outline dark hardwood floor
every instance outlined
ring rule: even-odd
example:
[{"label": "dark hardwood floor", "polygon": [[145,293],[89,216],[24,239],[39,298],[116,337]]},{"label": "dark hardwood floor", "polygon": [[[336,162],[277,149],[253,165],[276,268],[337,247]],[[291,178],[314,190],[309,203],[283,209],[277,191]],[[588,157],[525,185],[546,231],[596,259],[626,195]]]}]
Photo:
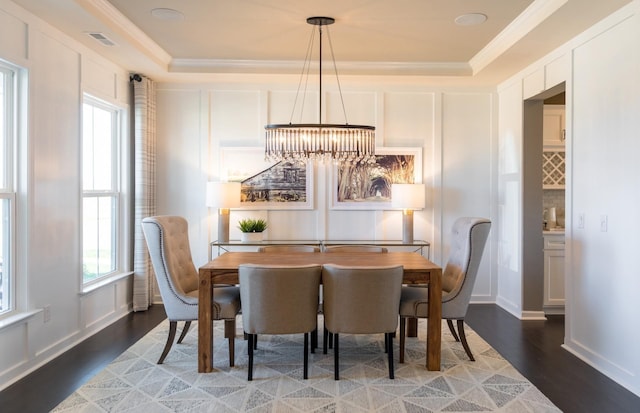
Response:
[{"label": "dark hardwood floor", "polygon": [[[467,317],[467,323],[549,398],[554,404],[567,413],[635,413],[640,412],[640,398],[615,383],[560,347],[564,336],[564,317],[552,316],[546,321],[520,321],[494,304],[471,305]],[[4,413],[33,413],[48,412],[95,374],[164,319],[165,315],[163,307],[156,305],[146,312],[130,314],[6,389],[0,393],[0,410]]]},{"label": "dark hardwood floor", "polygon": [[640,413],[640,398],[616,383],[561,347],[564,340],[564,316],[548,316],[548,321],[521,321],[496,305],[490,304],[471,305],[465,322],[550,399],[558,408],[567,413]]},{"label": "dark hardwood floor", "polygon": [[4,390],[0,394],[0,412],[7,413],[43,413],[51,410],[123,352],[166,318],[164,307],[160,305],[155,305],[145,312],[131,313],[111,325],[63,354]]}]

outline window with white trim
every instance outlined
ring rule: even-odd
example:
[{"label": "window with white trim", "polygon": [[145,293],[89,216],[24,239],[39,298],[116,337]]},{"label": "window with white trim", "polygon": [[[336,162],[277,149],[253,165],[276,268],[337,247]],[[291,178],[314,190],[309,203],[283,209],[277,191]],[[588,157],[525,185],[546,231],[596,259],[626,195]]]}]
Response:
[{"label": "window with white trim", "polygon": [[115,106],[85,94],[83,104],[82,127],[82,164],[83,168],[82,185],[82,230],[83,286],[120,272],[123,239],[121,181],[120,166],[121,118],[122,110]]},{"label": "window with white trim", "polygon": [[14,258],[15,208],[16,199],[15,180],[15,155],[17,101],[17,78],[18,74],[16,68],[0,61],[0,315],[8,313],[15,309],[15,288],[16,282],[13,267]]}]

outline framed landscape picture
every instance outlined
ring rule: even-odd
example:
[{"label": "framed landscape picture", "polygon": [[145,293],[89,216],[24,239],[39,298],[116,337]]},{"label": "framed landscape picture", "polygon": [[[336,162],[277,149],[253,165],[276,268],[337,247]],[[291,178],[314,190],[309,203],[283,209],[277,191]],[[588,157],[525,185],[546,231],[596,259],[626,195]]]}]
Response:
[{"label": "framed landscape picture", "polygon": [[286,209],[313,209],[313,164],[309,162],[305,164],[282,162],[269,162],[264,160],[264,148],[221,148],[221,166],[220,177],[222,181],[241,182],[241,209],[279,210]]},{"label": "framed landscape picture", "polygon": [[422,148],[415,148],[400,147],[396,148],[376,148],[376,164],[341,164],[334,167],[330,186],[331,194],[331,209],[378,210],[391,209],[391,201],[392,197],[391,188],[392,183],[422,183]]}]

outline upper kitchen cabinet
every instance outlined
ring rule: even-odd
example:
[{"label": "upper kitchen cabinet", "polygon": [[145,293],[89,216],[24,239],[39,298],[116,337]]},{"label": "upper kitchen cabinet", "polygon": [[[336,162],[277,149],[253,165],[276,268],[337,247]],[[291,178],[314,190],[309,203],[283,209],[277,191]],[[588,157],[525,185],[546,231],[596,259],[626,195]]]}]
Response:
[{"label": "upper kitchen cabinet", "polygon": [[555,149],[564,150],[565,144],[565,105],[545,105],[544,108],[543,135],[543,144],[546,150],[551,150]]}]

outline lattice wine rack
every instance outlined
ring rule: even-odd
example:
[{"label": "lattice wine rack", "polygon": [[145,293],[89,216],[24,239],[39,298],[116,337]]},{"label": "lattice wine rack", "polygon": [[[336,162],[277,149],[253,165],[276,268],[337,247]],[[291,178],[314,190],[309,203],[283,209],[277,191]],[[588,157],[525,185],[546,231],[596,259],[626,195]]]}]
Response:
[{"label": "lattice wine rack", "polygon": [[543,151],[543,188],[550,189],[563,189],[565,186],[565,151]]}]

